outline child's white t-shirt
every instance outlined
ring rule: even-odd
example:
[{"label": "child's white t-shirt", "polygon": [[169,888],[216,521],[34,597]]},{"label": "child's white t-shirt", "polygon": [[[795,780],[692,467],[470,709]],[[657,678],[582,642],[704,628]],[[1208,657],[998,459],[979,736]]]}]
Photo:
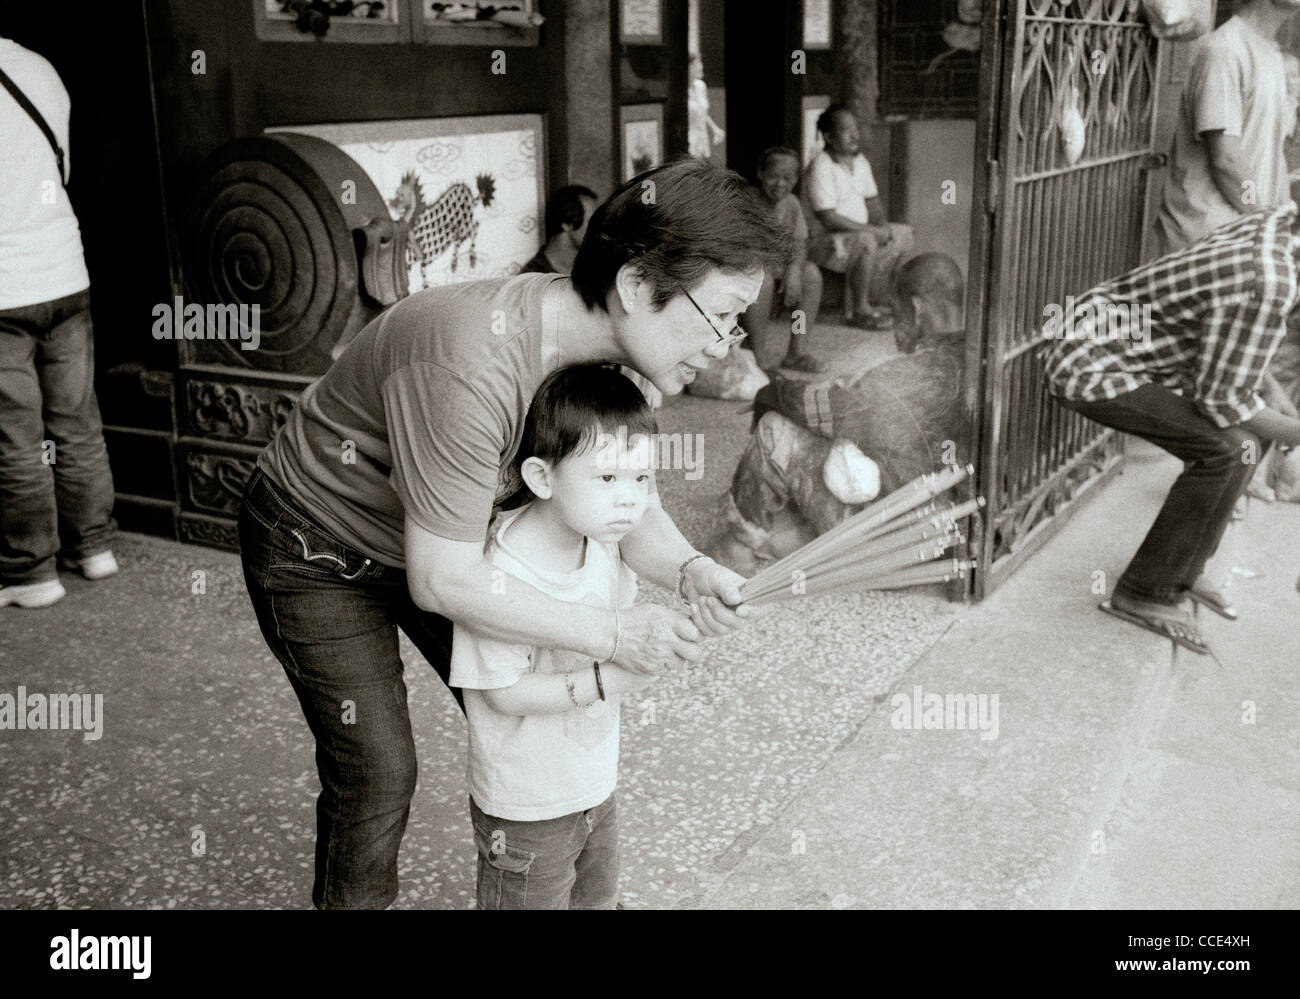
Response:
[{"label": "child's white t-shirt", "polygon": [[[462,688],[469,731],[468,782],[473,801],[488,815],[519,821],[541,821],[592,808],[610,796],[617,783],[620,699],[615,693],[589,707],[548,715],[512,716],[499,713],[488,704],[482,691],[510,686],[524,675],[591,671],[593,659],[576,652],[521,645],[485,638],[457,624],[454,629],[450,684]],[[586,541],[583,565],[572,572],[556,573],[530,566],[511,545],[509,529],[526,507],[504,514],[485,553],[493,565],[558,599],[593,606],[631,606],[637,592],[636,575],[622,562],[617,544]]]}]

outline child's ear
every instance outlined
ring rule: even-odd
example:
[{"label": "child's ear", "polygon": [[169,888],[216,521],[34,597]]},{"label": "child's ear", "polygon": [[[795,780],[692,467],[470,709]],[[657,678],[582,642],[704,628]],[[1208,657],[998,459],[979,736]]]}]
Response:
[{"label": "child's ear", "polygon": [[526,485],[535,496],[545,500],[550,499],[552,494],[551,469],[547,462],[537,457],[530,457],[521,464],[521,477]]}]

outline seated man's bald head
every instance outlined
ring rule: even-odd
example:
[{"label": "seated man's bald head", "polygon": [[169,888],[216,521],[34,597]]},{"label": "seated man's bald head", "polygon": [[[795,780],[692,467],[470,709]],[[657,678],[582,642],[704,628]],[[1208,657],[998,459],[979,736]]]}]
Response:
[{"label": "seated man's bald head", "polygon": [[893,283],[896,316],[899,320],[895,327],[896,342],[902,352],[911,352],[920,337],[929,334],[961,331],[964,327],[964,282],[960,268],[954,260],[945,254],[931,252],[914,256],[898,268]]}]

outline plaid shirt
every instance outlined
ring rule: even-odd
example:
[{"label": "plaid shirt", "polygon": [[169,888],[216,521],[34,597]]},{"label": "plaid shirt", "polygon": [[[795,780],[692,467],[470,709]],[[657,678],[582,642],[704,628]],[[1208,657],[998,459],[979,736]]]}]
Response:
[{"label": "plaid shirt", "polygon": [[1286,334],[1286,317],[1300,299],[1300,237],[1294,230],[1298,209],[1293,201],[1281,206],[1249,214],[1218,229],[1190,247],[1155,260],[1091,290],[1050,318],[1042,334],[1053,343],[1045,355],[1047,387],[1054,397],[1072,401],[1107,401],[1149,383],[1159,384],[1193,400],[1200,411],[1223,428],[1250,420],[1266,405],[1258,393],[1266,368]]}]

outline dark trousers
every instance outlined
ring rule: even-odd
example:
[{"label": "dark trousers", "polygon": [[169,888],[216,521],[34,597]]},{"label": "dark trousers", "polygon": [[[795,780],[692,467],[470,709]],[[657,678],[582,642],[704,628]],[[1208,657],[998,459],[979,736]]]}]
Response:
[{"label": "dark trousers", "polygon": [[1104,425],[1143,438],[1185,461],[1184,471],[1175,482],[1148,534],[1114,589],[1131,598],[1176,604],[1197,580],[1218,547],[1236,504],[1268,449],[1256,435],[1238,425],[1222,429],[1198,412],[1190,401],[1162,387],[1149,384],[1109,401],[1089,402],[1060,401],[1062,405]]},{"label": "dark trousers", "polygon": [[0,584],[20,585],[56,578],[55,557],[61,551],[79,560],[109,549],[117,528],[112,516],[114,489],[93,382],[94,366],[89,290],[51,301],[0,312]]},{"label": "dark trousers", "polygon": [[[263,635],[287,674],[316,742],[316,763],[322,790],[318,798],[313,903],[319,908],[383,908],[394,900],[398,892],[397,861],[418,773],[396,630],[401,627],[446,684],[450,674],[452,623],[442,616],[420,610],[409,597],[405,571],[374,562],[320,528],[257,469],[246,486],[239,526],[244,576]],[[452,691],[463,708],[459,689]]]}]

